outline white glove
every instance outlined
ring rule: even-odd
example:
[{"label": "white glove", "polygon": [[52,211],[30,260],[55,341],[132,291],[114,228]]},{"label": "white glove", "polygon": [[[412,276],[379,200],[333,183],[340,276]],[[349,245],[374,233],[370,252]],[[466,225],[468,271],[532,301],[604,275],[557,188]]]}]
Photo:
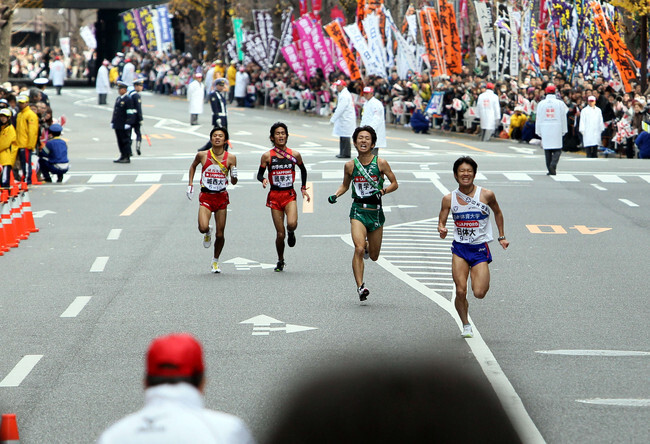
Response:
[{"label": "white glove", "polygon": [[237,168],[234,166],[233,165],[230,169],[230,174],[231,178],[237,178]]},{"label": "white glove", "polygon": [[193,200],[192,199],[194,193],[193,190],[193,186],[191,185],[190,184],[187,188],[186,194],[189,200]]},{"label": "white glove", "polygon": [[110,123],[111,126],[111,129],[114,129],[114,125],[111,121],[111,125]]},{"label": "white glove", "polygon": [[131,125],[127,124],[125,124],[124,127],[125,130],[127,130],[131,129]]}]

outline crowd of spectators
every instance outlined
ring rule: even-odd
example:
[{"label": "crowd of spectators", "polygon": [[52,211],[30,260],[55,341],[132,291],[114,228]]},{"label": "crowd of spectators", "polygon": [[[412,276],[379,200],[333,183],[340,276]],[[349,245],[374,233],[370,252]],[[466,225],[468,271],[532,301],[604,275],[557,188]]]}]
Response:
[{"label": "crowd of spectators", "polygon": [[[400,78],[394,69],[386,79],[369,75],[360,80],[348,82],[358,116],[365,101],[361,92],[364,86],[374,86],[375,95],[386,107],[386,123],[410,127],[418,133],[427,133],[432,129],[450,132],[477,134],[480,130],[475,106],[478,95],[485,90],[487,81],[495,82],[494,91],[499,98],[502,118],[495,132],[499,137],[529,143],[539,143],[534,128],[536,106],[544,97],[545,86],[552,83],[557,87],[557,95],[567,104],[569,131],[565,138],[565,150],[581,150],[581,137],[578,128],[580,110],[587,105],[587,97],[594,95],[602,112],[606,127],[602,139],[602,146],[628,157],[634,157],[634,139],[642,130],[642,121],[650,121],[650,88],[642,92],[640,84],[635,84],[632,93],[625,93],[615,75],[614,81],[606,81],[600,73],[586,76],[580,73],[574,75],[553,70],[539,72],[523,69],[517,79],[508,77],[495,81],[487,78],[487,63],[480,58],[473,72],[463,66],[463,73],[433,77],[425,70],[421,73],[409,72],[405,78]],[[336,105],[336,93],[331,84],[338,79],[348,80],[343,72],[335,71],[327,76],[319,69],[316,76],[302,81],[283,61],[266,70],[254,63],[226,63],[222,60],[203,61],[187,53],[143,53],[136,50],[130,50],[111,59],[110,81],[114,84],[118,77],[120,68],[128,57],[136,67],[136,71],[145,78],[145,89],[160,94],[185,96],[187,86],[197,71],[204,74],[206,93],[211,91],[217,78],[226,77],[230,88],[229,102],[248,107],[264,106],[326,116],[331,114]],[[38,51],[26,51],[29,57],[24,61],[38,69]],[[91,56],[84,69],[87,71],[95,65]],[[437,109],[428,107],[432,97],[436,97]],[[246,83],[237,88],[237,79]],[[15,65],[23,67],[23,60]]]}]

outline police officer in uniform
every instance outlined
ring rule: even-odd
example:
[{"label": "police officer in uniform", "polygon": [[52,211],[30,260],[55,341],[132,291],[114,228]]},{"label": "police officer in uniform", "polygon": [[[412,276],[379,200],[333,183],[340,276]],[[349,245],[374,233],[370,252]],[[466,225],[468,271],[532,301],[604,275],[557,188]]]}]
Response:
[{"label": "police officer in uniform", "polygon": [[134,107],[136,111],[136,115],[135,122],[133,126],[133,130],[136,135],[136,151],[138,155],[141,155],[141,143],[142,141],[141,126],[143,119],[142,106],[141,101],[141,97],[139,93],[143,90],[144,78],[140,78],[134,80],[134,89],[129,92]]},{"label": "police officer in uniform", "polygon": [[115,163],[130,163],[131,149],[131,129],[135,123],[137,111],[134,106],[131,98],[127,92],[128,85],[122,81],[117,81],[117,84],[119,96],[116,101],[112,118],[111,126],[115,131],[120,153],[120,157],[113,162]]},{"label": "police officer in uniform", "polygon": [[226,90],[226,78],[220,78],[215,81],[216,89],[208,95],[212,111],[212,123],[213,127],[218,127],[227,128],[227,100],[225,92]]},{"label": "police officer in uniform", "polygon": [[41,95],[41,101],[43,102],[49,107],[51,106],[50,103],[48,95],[45,92],[45,88],[49,81],[47,78],[44,78],[40,77],[35,79],[34,80],[33,82],[39,90]]}]

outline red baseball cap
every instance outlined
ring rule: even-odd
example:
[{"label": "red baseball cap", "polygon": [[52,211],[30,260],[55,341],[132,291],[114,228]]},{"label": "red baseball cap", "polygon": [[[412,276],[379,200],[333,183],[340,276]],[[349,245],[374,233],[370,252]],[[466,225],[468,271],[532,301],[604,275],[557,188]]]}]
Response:
[{"label": "red baseball cap", "polygon": [[556,86],[551,84],[546,87],[545,92],[548,94],[552,94],[556,92]]},{"label": "red baseball cap", "polygon": [[203,373],[204,369],[203,354],[201,344],[191,335],[187,333],[177,333],[159,337],[153,340],[149,347],[146,358],[147,372],[147,376],[160,377],[190,377],[198,373]]},{"label": "red baseball cap", "polygon": [[338,79],[340,80],[335,81],[333,85],[338,86],[347,86],[347,84],[345,80],[344,80]]},{"label": "red baseball cap", "polygon": [[490,82],[488,84],[487,82],[486,88],[489,89],[494,89],[494,84]]},{"label": "red baseball cap", "polygon": [[363,88],[363,93],[374,93],[374,88],[369,86],[367,86]]}]

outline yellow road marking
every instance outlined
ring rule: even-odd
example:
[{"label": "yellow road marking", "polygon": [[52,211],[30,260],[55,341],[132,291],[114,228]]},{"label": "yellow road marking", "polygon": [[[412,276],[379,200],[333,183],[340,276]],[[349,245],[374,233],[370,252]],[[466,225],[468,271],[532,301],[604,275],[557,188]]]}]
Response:
[{"label": "yellow road marking", "polygon": [[386,139],[396,140],[405,141],[409,141],[409,139],[394,137],[386,136]]},{"label": "yellow road marking", "polygon": [[289,136],[293,137],[306,138],[308,137],[306,136],[293,133],[289,133]]},{"label": "yellow road marking", "polygon": [[467,145],[463,143],[451,141],[448,142],[448,143],[457,145],[473,150],[490,154],[495,154],[494,152],[486,150],[481,149]]},{"label": "yellow road marking", "polygon": [[149,137],[155,139],[175,139],[175,136],[174,136],[170,134],[150,134]]},{"label": "yellow road marking", "polygon": [[322,137],[319,139],[324,140],[338,142],[339,142],[339,139],[329,138],[324,138]]},{"label": "yellow road marking", "polygon": [[119,216],[130,216],[150,197],[163,185],[160,184],[154,184],[137,199],[126,209]]},{"label": "yellow road marking", "polygon": [[[567,234],[567,231],[560,225],[528,225],[527,223],[526,227],[530,233],[535,234]],[[542,229],[543,226],[545,229]]]},{"label": "yellow road marking", "polygon": [[314,199],[314,193],[313,186],[312,182],[308,182],[306,183],[307,191],[310,196],[311,199],[308,203],[307,200],[303,198],[302,205],[302,213],[313,213]]}]

